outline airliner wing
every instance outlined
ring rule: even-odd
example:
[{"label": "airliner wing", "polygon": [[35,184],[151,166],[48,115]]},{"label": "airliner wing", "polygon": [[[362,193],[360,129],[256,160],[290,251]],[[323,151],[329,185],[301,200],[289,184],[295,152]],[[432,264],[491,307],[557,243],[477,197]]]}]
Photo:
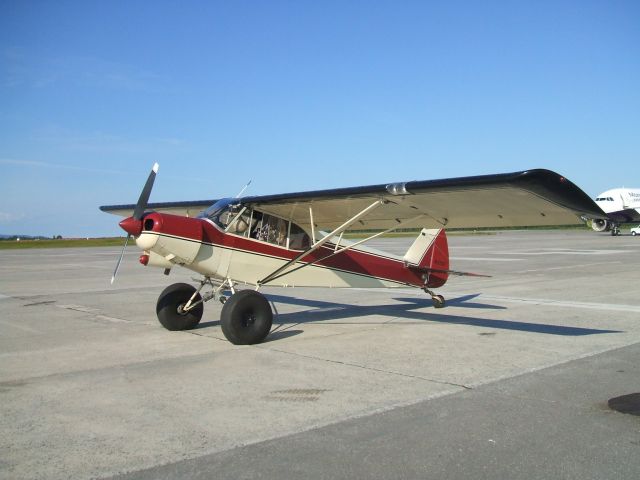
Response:
[{"label": "airliner wing", "polygon": [[629,208],[629,209],[614,211],[605,213],[609,219],[619,224],[628,223],[635,223],[640,222],[640,209]]}]

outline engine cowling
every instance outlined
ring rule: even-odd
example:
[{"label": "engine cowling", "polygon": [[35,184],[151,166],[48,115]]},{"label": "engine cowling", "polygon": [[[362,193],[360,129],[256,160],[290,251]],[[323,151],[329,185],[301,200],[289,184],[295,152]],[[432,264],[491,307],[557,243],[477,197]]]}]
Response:
[{"label": "engine cowling", "polygon": [[591,226],[594,231],[599,232],[609,231],[611,227],[610,223],[606,220],[600,219],[595,219],[591,221]]},{"label": "engine cowling", "polygon": [[170,214],[153,213],[145,215],[142,225],[142,231],[136,239],[136,244],[146,252],[150,252],[147,262],[148,265],[166,266],[167,263],[185,265],[191,264],[197,255],[202,244],[203,235],[201,219],[184,217]]}]

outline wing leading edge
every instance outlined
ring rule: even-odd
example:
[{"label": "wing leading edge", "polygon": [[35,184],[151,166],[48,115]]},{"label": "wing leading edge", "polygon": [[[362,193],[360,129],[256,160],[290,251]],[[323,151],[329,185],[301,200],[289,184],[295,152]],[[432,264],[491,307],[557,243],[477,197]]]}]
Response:
[{"label": "wing leading edge", "polygon": [[[147,210],[173,214],[183,216],[195,217],[199,213],[215,203],[217,199],[190,201],[176,202],[159,202],[147,204]],[[125,204],[123,205],[108,205],[99,207],[101,211],[112,214],[127,217],[132,215],[135,208],[135,204]]]},{"label": "wing leading edge", "polygon": [[[404,222],[405,227],[448,228],[469,228],[558,225],[579,223],[580,217],[605,218],[605,214],[589,196],[566,178],[550,170],[537,169],[503,174],[408,182],[240,198],[237,202],[290,220],[304,227],[310,227],[311,210],[315,226],[322,229],[333,229],[381,199],[385,202],[349,228],[350,230],[367,229],[388,229]],[[149,209],[192,216],[215,202],[214,199],[195,202],[149,203]],[[126,215],[133,210],[133,205],[99,207],[105,212]]]}]

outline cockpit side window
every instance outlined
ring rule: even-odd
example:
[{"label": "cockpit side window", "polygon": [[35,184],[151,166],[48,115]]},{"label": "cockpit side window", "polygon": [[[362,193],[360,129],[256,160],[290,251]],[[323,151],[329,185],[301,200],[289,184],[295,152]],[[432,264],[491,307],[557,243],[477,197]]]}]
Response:
[{"label": "cockpit side window", "polygon": [[310,245],[310,238],[308,234],[301,228],[297,225],[292,223],[291,225],[289,237],[289,248],[297,250],[306,250]]},{"label": "cockpit side window", "polygon": [[251,230],[251,238],[253,238],[280,246],[285,247],[287,246],[287,238],[289,222],[281,218],[259,212],[254,211],[253,215],[256,221]]},{"label": "cockpit side window", "polygon": [[266,242],[283,247],[293,249],[306,249],[309,245],[309,236],[299,226],[281,218],[254,210],[251,214],[250,233],[250,238]]}]

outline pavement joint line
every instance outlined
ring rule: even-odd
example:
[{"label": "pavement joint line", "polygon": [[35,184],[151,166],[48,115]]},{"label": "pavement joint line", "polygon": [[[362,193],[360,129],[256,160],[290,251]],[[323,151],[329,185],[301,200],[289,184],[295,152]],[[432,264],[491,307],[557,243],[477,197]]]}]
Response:
[{"label": "pavement joint line", "polygon": [[157,289],[161,289],[166,287],[166,284],[158,284],[160,285],[155,285],[140,287],[133,286],[116,288],[98,288],[82,290],[76,290],[57,292],[45,294],[19,295],[6,295],[0,294],[0,300],[15,298],[22,300],[28,300],[45,296],[58,297],[70,295],[91,294],[117,294],[123,292],[130,292],[135,291],[146,292],[155,296],[157,296]]},{"label": "pavement joint line", "polygon": [[481,294],[480,293],[479,298],[502,301],[512,303],[517,303],[550,306],[555,306],[571,308],[578,308],[608,311],[613,311],[640,312],[640,306],[620,304],[612,304],[585,302],[570,301],[543,299],[532,299]]},{"label": "pavement joint line", "polygon": [[[479,299],[496,300],[510,303],[529,304],[544,306],[575,308],[580,308],[594,310],[613,311],[636,312],[640,312],[640,305],[612,304],[572,301],[545,299],[523,298],[493,295],[482,293],[472,293]],[[399,289],[396,293],[408,294],[420,297],[423,295],[411,289]],[[448,297],[469,295],[469,292],[460,292],[450,291],[446,293]],[[361,289],[369,291],[373,289]]]},{"label": "pavement joint line", "polygon": [[522,261],[525,259],[511,258],[503,258],[495,257],[497,258],[485,257],[467,257],[451,256],[449,260],[456,261],[461,261],[459,260],[468,261],[476,261],[499,262],[513,262]]},{"label": "pavement joint line", "polygon": [[522,274],[536,272],[543,272],[568,269],[576,268],[580,268],[603,265],[619,264],[623,262],[619,261],[615,261],[613,262],[601,262],[585,264],[572,265],[553,267],[542,269],[532,269],[517,271],[513,273]]},{"label": "pavement joint line", "polygon": [[515,374],[509,374],[509,373],[484,381],[469,384],[472,389],[476,389],[482,386],[494,384],[506,380],[518,378],[529,374],[538,372],[577,361],[585,359],[605,353],[610,353],[632,346],[640,344],[640,341],[636,340],[631,342],[611,347],[606,347],[569,358],[562,359],[557,362],[533,367],[519,372]]},{"label": "pavement joint line", "polygon": [[335,364],[345,366],[357,368],[365,370],[397,376],[415,379],[439,384],[452,386],[472,391],[473,387],[467,385],[433,379],[416,375],[393,371],[376,368],[354,363],[308,355],[287,351],[275,348],[269,348],[258,345],[255,347],[265,350],[312,360]]},{"label": "pavement joint line", "polygon": [[[33,383],[41,381],[46,381],[57,378],[70,378],[95,373],[106,372],[118,369],[120,370],[132,367],[137,367],[148,364],[149,365],[163,361],[168,361],[187,358],[210,357],[214,352],[206,352],[186,355],[165,357],[149,360],[134,361],[122,364],[116,364],[93,368],[53,373],[49,374],[29,377],[11,378],[4,380],[0,378],[0,386],[7,384],[14,383],[17,381],[27,383]],[[0,357],[7,355],[13,355],[11,354],[0,354]]]},{"label": "pavement joint line", "polygon": [[63,304],[61,305],[56,305],[57,308],[65,309],[79,312],[92,314],[96,314],[101,310],[93,308],[80,305],[72,304]]},{"label": "pavement joint line", "polygon": [[130,320],[124,319],[100,314],[101,310],[99,309],[84,306],[80,305],[70,304],[66,304],[62,305],[55,305],[56,307],[77,312],[90,314],[89,321],[101,320],[105,320],[114,323],[134,323]]},{"label": "pavement joint line", "polygon": [[40,331],[29,327],[27,326],[14,323],[3,320],[0,319],[0,324],[10,327],[18,329],[29,333],[40,335],[44,333]]},{"label": "pavement joint line", "polygon": [[97,315],[93,318],[100,320],[105,320],[114,323],[134,323],[130,320],[122,319],[120,318],[103,315]]},{"label": "pavement joint line", "polygon": [[[221,338],[215,335],[206,335],[203,333],[199,333],[197,328],[189,330],[174,331],[175,334],[180,333],[196,336],[202,338],[211,339],[224,342],[227,344],[231,343],[225,338]],[[240,347],[252,347],[252,345],[244,345]],[[154,323],[149,323],[146,325],[150,325]]]}]

